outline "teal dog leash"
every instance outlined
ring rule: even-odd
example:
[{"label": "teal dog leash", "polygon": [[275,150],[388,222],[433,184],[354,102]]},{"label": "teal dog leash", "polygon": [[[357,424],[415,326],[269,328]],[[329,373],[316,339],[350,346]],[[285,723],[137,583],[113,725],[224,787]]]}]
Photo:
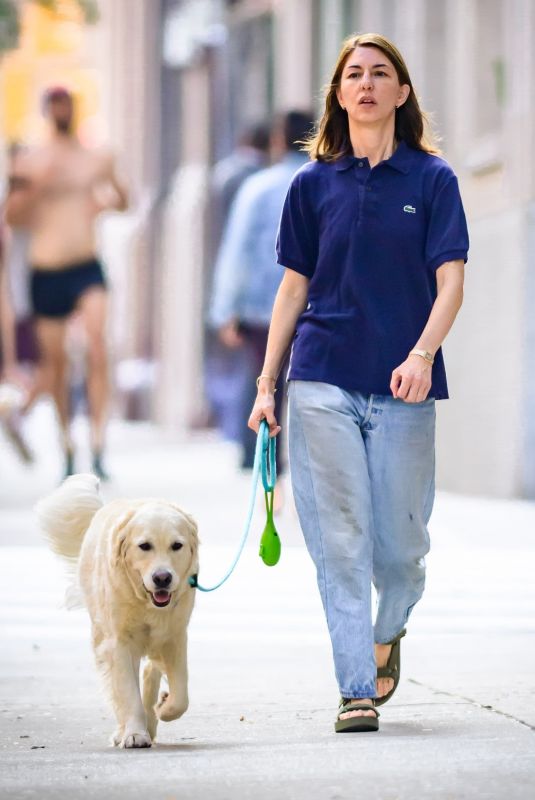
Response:
[{"label": "teal dog leash", "polygon": [[192,576],[187,580],[191,586],[203,592],[212,592],[224,584],[233,572],[238,562],[249,535],[255,504],[258,480],[261,475],[265,498],[267,518],[265,527],[261,538],[259,554],[266,565],[273,566],[279,561],[281,549],[281,543],[273,522],[273,502],[276,479],[276,437],[269,438],[269,427],[266,421],[262,420],[260,424],[256,445],[253,470],[251,494],[246,522],[237,553],[229,569],[220,581],[211,587],[206,587],[199,584],[197,575]]}]

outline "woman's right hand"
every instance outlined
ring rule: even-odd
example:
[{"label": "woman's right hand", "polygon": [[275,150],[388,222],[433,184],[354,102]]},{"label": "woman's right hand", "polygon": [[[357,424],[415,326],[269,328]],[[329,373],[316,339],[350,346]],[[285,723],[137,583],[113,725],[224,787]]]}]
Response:
[{"label": "woman's right hand", "polygon": [[269,427],[269,434],[270,438],[276,436],[281,430],[281,426],[277,422],[274,411],[275,407],[274,392],[273,388],[264,388],[261,384],[247,425],[257,434],[262,420],[266,420]]}]

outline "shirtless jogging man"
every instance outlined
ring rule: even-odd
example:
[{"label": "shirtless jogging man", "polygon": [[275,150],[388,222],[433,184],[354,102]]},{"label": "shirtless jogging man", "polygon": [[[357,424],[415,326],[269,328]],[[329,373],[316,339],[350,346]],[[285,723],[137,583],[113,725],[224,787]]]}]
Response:
[{"label": "shirtless jogging man", "polygon": [[87,336],[87,389],[90,417],[93,470],[99,477],[106,478],[102,461],[109,392],[106,339],[107,289],[101,265],[96,255],[95,220],[100,212],[107,209],[126,210],[128,201],[126,190],[117,179],[113,157],[109,152],[86,149],[73,132],[73,98],[65,88],[53,88],[44,97],[44,110],[51,123],[51,135],[47,144],[22,156],[14,165],[6,207],[6,219],[9,224],[27,227],[30,232],[31,295],[40,355],[39,377],[33,396],[45,390],[53,396],[61,429],[66,475],[74,473],[74,449],[70,431],[68,364],[65,346],[67,322],[74,311],[79,314]]}]

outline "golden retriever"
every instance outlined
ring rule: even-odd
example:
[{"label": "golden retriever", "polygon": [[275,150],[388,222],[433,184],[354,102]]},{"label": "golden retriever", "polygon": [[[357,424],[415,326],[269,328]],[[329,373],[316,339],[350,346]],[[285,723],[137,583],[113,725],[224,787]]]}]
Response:
[{"label": "golden retriever", "polygon": [[[194,604],[195,590],[187,580],[198,571],[198,549],[197,526],[193,519],[173,503],[157,499],[115,500],[104,505],[98,493],[98,479],[92,474],[79,474],[67,478],[61,486],[37,505],[38,518],[53,550],[77,566],[73,586],[67,596],[71,608],[76,603],[77,592],[81,591],[81,601],[87,608],[91,617],[93,646],[97,664],[107,682],[118,724],[111,743],[124,748],[150,747],[155,736],[158,720],[169,721],[179,718],[188,708],[187,671],[187,626]],[[142,697],[140,690],[140,662],[143,656],[149,657],[144,668]],[[162,673],[167,676],[169,691],[158,695]]]}]

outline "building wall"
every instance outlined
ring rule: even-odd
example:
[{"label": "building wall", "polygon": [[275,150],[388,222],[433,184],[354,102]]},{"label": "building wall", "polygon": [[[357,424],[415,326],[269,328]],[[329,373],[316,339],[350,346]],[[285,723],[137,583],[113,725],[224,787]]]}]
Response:
[{"label": "building wall", "polygon": [[[126,317],[121,316],[121,327],[114,337],[122,357],[149,356],[151,348],[151,330],[148,322],[152,313],[150,215],[158,192],[160,151],[158,146],[160,117],[159,81],[160,47],[159,35],[161,22],[158,3],[147,3],[143,0],[109,0],[101,6],[102,17],[98,33],[98,67],[104,77],[102,105],[108,125],[108,138],[114,149],[131,194],[131,214],[127,226],[131,231],[131,237],[124,235],[125,220],[118,218],[106,228],[104,245],[113,261],[114,275]],[[127,240],[127,251],[118,243]]]},{"label": "building wall", "polygon": [[[438,442],[439,485],[449,490],[503,496],[535,496],[527,478],[533,456],[525,449],[526,423],[531,411],[527,405],[533,346],[529,341],[526,289],[533,262],[533,251],[530,247],[530,217],[528,211],[534,195],[533,164],[530,154],[535,116],[533,111],[534,5],[525,1],[482,3],[475,0],[457,0],[448,7],[446,43],[451,57],[445,80],[448,90],[445,111],[448,154],[459,175],[469,221],[471,240],[464,307],[445,347],[453,399],[441,409]],[[462,80],[455,80],[455,65],[464,64]]]},{"label": "building wall", "polygon": [[160,230],[161,247],[159,251],[161,271],[158,312],[154,319],[159,370],[158,388],[155,407],[156,418],[172,430],[185,430],[201,417],[204,404],[203,390],[204,326],[203,273],[205,269],[206,229],[205,223],[209,181],[210,128],[209,107],[209,76],[203,63],[189,68],[184,75],[181,96],[181,130],[183,159],[173,178],[165,207]]},{"label": "building wall", "polygon": [[151,416],[153,403],[155,346],[152,321],[158,314],[159,299],[155,291],[158,275],[159,261],[155,258],[154,217],[160,184],[160,114],[161,10],[159,0],[150,3],[145,0],[108,0],[100,5],[101,19],[93,34],[93,57],[101,77],[102,91],[102,113],[107,125],[106,138],[114,149],[120,172],[129,189],[131,203],[128,213],[107,216],[101,223],[101,248],[112,286],[109,325],[116,369],[117,407],[119,413],[134,418]]}]

